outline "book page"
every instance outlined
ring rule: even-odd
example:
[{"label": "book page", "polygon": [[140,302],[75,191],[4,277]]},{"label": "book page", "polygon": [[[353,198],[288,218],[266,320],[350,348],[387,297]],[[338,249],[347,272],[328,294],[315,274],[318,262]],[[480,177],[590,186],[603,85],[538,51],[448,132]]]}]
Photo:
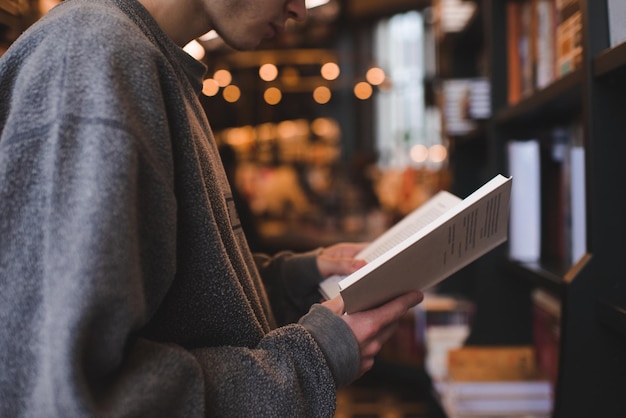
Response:
[{"label": "book page", "polygon": [[[355,258],[364,260],[369,263],[401,243],[415,234],[442,215],[451,208],[463,200],[446,191],[440,191],[434,196],[422,205],[413,211],[377,238],[365,248],[358,253]],[[331,299],[339,294],[340,289],[338,283],[346,276],[334,275],[323,281],[320,285],[320,290],[323,296],[327,299]]]},{"label": "book page", "polygon": [[339,282],[340,291],[345,303],[346,311],[350,313],[375,307],[410,290],[424,290],[439,282],[505,241],[508,235],[509,204],[511,188],[511,179],[498,175],[469,196],[414,234]]},{"label": "book page", "polygon": [[410,237],[435,220],[455,205],[463,200],[446,191],[441,191],[389,229],[359,253],[356,257],[370,262],[399,244],[403,241]]}]

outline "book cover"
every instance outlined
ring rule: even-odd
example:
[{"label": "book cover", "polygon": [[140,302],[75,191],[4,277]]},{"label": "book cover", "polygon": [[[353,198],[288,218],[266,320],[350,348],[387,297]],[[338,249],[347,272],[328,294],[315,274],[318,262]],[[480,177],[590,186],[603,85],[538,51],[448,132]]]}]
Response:
[{"label": "book cover", "polygon": [[444,401],[455,417],[467,415],[480,416],[497,416],[508,417],[520,415],[526,416],[538,414],[549,414],[553,407],[553,391],[550,382],[543,380],[537,380],[525,381],[459,382],[452,381],[447,384],[443,395]]},{"label": "book cover", "polygon": [[613,47],[625,41],[626,41],[626,25],[623,23],[626,22],[626,3],[622,0],[608,0],[607,4],[608,10],[609,24],[610,46]]},{"label": "book cover", "polygon": [[510,233],[509,248],[509,254],[512,259],[524,262],[530,262],[539,260],[541,253],[541,163],[539,142],[535,140],[520,141],[514,140],[509,142],[507,147],[508,155],[509,175],[516,179],[511,195]]},{"label": "book cover", "polygon": [[[411,290],[426,290],[507,240],[508,235],[509,203],[512,179],[498,175],[466,198],[454,204],[415,232],[407,231],[401,226],[380,241],[392,243],[391,247],[380,254],[362,268],[338,282],[339,290],[343,298],[347,312],[351,313],[375,307]],[[379,245],[373,243],[366,248],[379,254]],[[408,237],[403,238],[401,232],[409,232]],[[454,195],[448,194],[450,200],[455,201]]]},{"label": "book cover", "polygon": [[571,145],[568,156],[570,181],[569,185],[570,193],[569,195],[570,199],[569,205],[570,209],[570,249],[571,261],[574,263],[578,262],[587,252],[587,236],[586,185],[586,161],[585,148],[583,145],[583,128],[581,123],[576,123],[571,126],[571,134],[572,138]]},{"label": "book cover", "polygon": [[542,89],[548,86],[555,79],[555,57],[556,17],[555,4],[554,0],[537,0],[535,12],[537,17],[537,28],[536,45],[537,53],[536,88]]},{"label": "book cover", "polygon": [[460,382],[452,381],[448,383],[447,391],[456,399],[475,399],[480,398],[484,399],[493,398],[504,399],[519,398],[545,398],[550,399],[552,396],[552,386],[550,382],[546,380],[517,380],[515,381],[484,381]]},{"label": "book cover", "polygon": [[569,130],[559,127],[542,134],[540,139],[543,149],[541,156],[541,206],[542,232],[541,252],[543,259],[564,262],[569,261],[569,241],[567,237],[570,229],[568,212],[569,208],[569,177],[567,159],[570,137]]},{"label": "book cover", "polygon": [[535,350],[537,366],[540,372],[546,376],[554,384],[556,384],[558,376],[559,357],[560,349],[561,313],[561,304],[559,300],[541,289],[535,289],[532,294],[533,343]]},{"label": "book cover", "polygon": [[457,349],[448,352],[448,367],[450,379],[457,382],[502,381],[534,380],[538,376],[538,372],[533,346],[467,346]]},{"label": "book cover", "polygon": [[558,16],[558,24],[556,30],[556,42],[557,46],[556,63],[556,70],[557,76],[563,76],[573,71],[581,66],[582,62],[582,11],[578,0],[557,0],[556,4]]},{"label": "book cover", "polygon": [[520,20],[520,3],[516,2],[508,2],[506,5],[507,19],[507,36],[508,90],[508,104],[516,104],[521,98],[521,77],[520,64],[519,37],[521,21]]}]

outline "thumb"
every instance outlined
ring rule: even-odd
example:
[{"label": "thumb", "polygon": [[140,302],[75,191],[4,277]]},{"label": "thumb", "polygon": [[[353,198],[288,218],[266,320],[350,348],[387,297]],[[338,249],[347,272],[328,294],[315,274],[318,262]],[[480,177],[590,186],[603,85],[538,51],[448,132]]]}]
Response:
[{"label": "thumb", "polygon": [[342,315],[345,311],[345,304],[340,294],[332,299],[328,300],[321,304],[330,310],[334,313],[338,315]]}]

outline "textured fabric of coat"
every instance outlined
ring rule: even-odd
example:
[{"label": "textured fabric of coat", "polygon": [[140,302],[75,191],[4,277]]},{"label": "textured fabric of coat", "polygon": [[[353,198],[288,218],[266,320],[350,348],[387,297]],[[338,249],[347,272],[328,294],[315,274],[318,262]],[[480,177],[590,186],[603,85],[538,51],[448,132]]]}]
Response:
[{"label": "textured fabric of coat", "polygon": [[136,0],[65,0],[32,27],[0,59],[0,416],[57,417],[106,416],[332,416],[336,387],[353,379],[358,370],[358,345],[343,320],[318,304],[298,323],[277,327],[269,302],[278,296],[298,306],[320,279],[312,255],[255,259],[250,253],[236,215],[230,191],[206,117],[198,99],[205,68],[168,39],[150,15]]}]

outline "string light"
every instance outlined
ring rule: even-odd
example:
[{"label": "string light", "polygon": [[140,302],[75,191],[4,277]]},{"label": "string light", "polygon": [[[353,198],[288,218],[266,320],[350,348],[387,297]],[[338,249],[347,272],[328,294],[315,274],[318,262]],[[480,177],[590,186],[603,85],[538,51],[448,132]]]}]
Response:
[{"label": "string light", "polygon": [[340,73],[340,68],[336,63],[332,62],[328,62],[324,64],[323,64],[320,71],[322,77],[327,80],[331,81],[336,79],[339,77]]},{"label": "string light", "polygon": [[223,95],[224,99],[228,102],[233,103],[238,101],[241,95],[241,92],[238,86],[231,84],[224,88]]},{"label": "string light", "polygon": [[373,67],[368,70],[366,74],[366,79],[370,84],[375,85],[377,86],[382,84],[385,80],[385,71],[378,67]]},{"label": "string light", "polygon": [[213,97],[217,94],[219,90],[219,86],[216,80],[212,78],[208,78],[203,81],[203,86],[202,91],[205,96]]},{"label": "string light", "polygon": [[373,92],[372,86],[369,83],[365,82],[360,82],[355,85],[354,89],[354,93],[357,98],[361,100],[366,100],[370,98],[372,96]]},{"label": "string light", "polygon": [[262,80],[267,81],[272,81],[276,79],[278,75],[278,69],[275,64],[267,63],[262,65],[259,69],[259,75]]},{"label": "string light", "polygon": [[267,103],[271,105],[275,105],[279,103],[282,99],[282,93],[278,88],[274,87],[269,87],[271,88],[266,89],[264,93],[264,99]]},{"label": "string light", "polygon": [[313,96],[314,100],[319,104],[325,104],[329,102],[332,96],[331,90],[328,87],[324,86],[320,86],[314,89]]},{"label": "string light", "polygon": [[429,157],[431,161],[436,163],[440,163],[446,160],[447,156],[447,150],[443,145],[439,144],[435,144],[430,147],[429,152]]},{"label": "string light", "polygon": [[213,77],[216,81],[220,87],[225,87],[229,85],[232,81],[232,76],[230,72],[229,71],[224,69],[219,69],[221,70],[217,70],[214,74]]}]

